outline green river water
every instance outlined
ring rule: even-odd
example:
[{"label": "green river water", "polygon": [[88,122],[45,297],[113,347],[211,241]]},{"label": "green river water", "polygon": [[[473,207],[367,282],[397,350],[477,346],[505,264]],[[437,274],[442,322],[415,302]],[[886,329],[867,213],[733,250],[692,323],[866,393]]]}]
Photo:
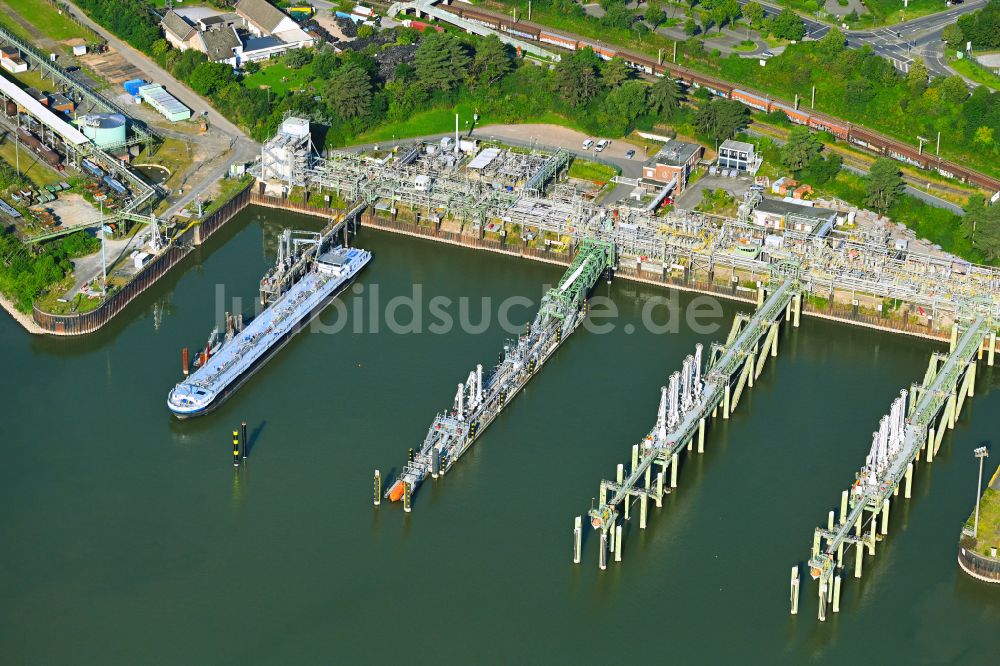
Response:
[{"label": "green river water", "polygon": [[[372,508],[372,470],[397,470],[477,361],[491,368],[506,336],[495,321],[484,333],[302,333],[215,414],[178,424],[165,409],[166,392],[180,377],[180,348],[202,343],[212,325],[217,283],[251,303],[282,225],[317,229],[317,220],[249,209],[97,335],[73,341],[30,337],[7,316],[0,316],[0,344],[5,352],[0,449],[0,664],[626,663],[968,663],[995,663],[1000,653],[1000,591],[968,579],[956,566],[956,541],[975,494],[974,446],[993,438],[1000,401],[1000,368],[980,371],[977,393],[932,465],[919,464],[912,500],[893,504],[889,536],[866,561],[863,580],[845,579],[841,613],[822,625],[816,621],[816,585],[805,575],[799,617],[788,615],[789,569],[808,556],[814,526],[822,524],[869,451],[872,431],[899,391],[922,376],[934,344],[805,317],[799,330],[784,329],[779,353],[729,421],[709,428],[705,454],[682,461],[679,488],[651,515],[647,531],[629,527],[622,562],[599,572],[596,533],[587,529],[581,566],[571,564],[571,526],[655,419],[659,388],[698,342],[721,341],[741,304],[723,302],[719,332],[655,334],[638,325],[643,304],[668,292],[619,280],[596,288],[620,308],[618,327],[607,335],[578,330],[445,478],[420,487],[409,516],[396,504]],[[363,303],[376,283],[383,303],[420,283],[426,296],[471,297],[476,321],[482,297],[538,296],[564,269],[364,229],[355,242],[376,255],[358,281]],[[246,417],[253,443],[246,469],[234,476],[230,431]],[[520,327],[534,312],[522,307],[513,314]]]}]

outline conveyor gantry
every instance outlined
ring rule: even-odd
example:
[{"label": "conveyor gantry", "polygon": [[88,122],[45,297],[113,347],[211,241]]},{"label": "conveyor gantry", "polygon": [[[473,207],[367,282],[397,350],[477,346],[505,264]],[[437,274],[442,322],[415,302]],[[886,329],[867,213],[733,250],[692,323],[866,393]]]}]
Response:
[{"label": "conveyor gantry", "polygon": [[[819,580],[819,620],[826,620],[826,605],[832,602],[833,612],[839,612],[841,580],[845,549],[855,546],[855,577],[860,579],[865,546],[874,556],[881,514],[881,534],[887,535],[891,497],[898,494],[902,483],[905,498],[910,499],[914,466],[923,452],[928,463],[932,462],[941,445],[945,430],[953,428],[966,398],[974,395],[977,360],[986,350],[989,364],[993,366],[996,336],[993,323],[989,316],[968,316],[964,323],[953,326],[949,354],[932,354],[923,382],[903,391],[893,403],[890,414],[882,418],[878,431],[874,432],[871,450],[852,487],[842,492],[839,519],[835,522],[835,511],[829,511],[827,527],[815,530],[809,566],[812,578]],[[797,613],[799,578],[797,566],[792,569],[791,590],[792,614]]]},{"label": "conveyor gantry", "polygon": [[[770,293],[765,300],[765,285],[758,286],[758,308],[752,316],[738,314],[724,345],[713,344],[703,380],[701,373],[703,347],[697,344],[695,354],[686,358],[681,371],[672,373],[668,386],[662,387],[656,425],[640,443],[633,445],[630,474],[626,477],[624,464],[618,464],[616,481],[601,480],[599,504],[589,511],[592,527],[601,531],[599,567],[606,568],[608,546],[618,562],[621,558],[623,524],[617,519],[629,520],[631,501],[638,499],[640,506],[639,529],[645,529],[648,500],[652,498],[657,506],[662,506],[666,473],[670,470],[670,488],[676,488],[680,450],[692,451],[696,439],[698,453],[704,452],[705,432],[708,419],[716,417],[721,406],[723,419],[728,419],[745,388],[753,386],[754,379],[759,377],[767,357],[777,355],[779,325],[783,312],[786,320],[793,320],[798,327],[801,309],[801,296],[796,276],[775,274],[772,279]],[[582,520],[577,516],[574,532],[574,563],[580,563]],[[653,481],[653,465],[660,467]]]},{"label": "conveyor gantry", "polygon": [[[383,495],[393,501],[403,500],[404,510],[409,511],[412,493],[428,475],[437,478],[448,470],[549,358],[561,344],[586,318],[586,295],[604,272],[611,268],[613,261],[613,246],[609,243],[584,241],[557,286],[546,293],[536,316],[521,336],[505,345],[498,366],[484,379],[482,364],[478,366],[458,388],[452,409],[436,416],[419,451],[410,450],[408,461],[394,482]],[[375,505],[381,500],[380,473],[375,471]]]}]

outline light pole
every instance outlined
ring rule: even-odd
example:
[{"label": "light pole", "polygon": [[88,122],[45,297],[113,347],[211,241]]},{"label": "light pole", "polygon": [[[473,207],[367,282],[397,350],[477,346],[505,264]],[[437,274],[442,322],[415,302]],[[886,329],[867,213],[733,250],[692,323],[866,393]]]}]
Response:
[{"label": "light pole", "polygon": [[978,527],[979,507],[981,492],[981,488],[983,464],[984,459],[989,455],[987,447],[985,445],[979,447],[974,450],[975,457],[979,459],[979,471],[975,512],[973,538],[977,538]]}]

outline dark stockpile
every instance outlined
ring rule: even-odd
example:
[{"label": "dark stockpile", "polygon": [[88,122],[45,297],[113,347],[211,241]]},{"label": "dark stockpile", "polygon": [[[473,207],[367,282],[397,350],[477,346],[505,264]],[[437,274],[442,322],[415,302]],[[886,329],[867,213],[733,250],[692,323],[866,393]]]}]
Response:
[{"label": "dark stockpile", "polygon": [[378,65],[378,75],[383,80],[389,80],[395,72],[398,65],[403,63],[412,64],[417,50],[417,45],[397,45],[385,49],[375,54],[374,58]]}]

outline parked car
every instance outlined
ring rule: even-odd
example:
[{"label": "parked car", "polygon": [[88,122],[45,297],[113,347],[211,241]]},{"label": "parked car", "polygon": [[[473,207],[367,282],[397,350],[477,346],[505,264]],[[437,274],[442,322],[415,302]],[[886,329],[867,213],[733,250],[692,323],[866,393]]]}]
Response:
[{"label": "parked car", "polygon": [[601,152],[609,146],[611,142],[605,139],[601,139],[597,144],[595,149],[597,152]]},{"label": "parked car", "polygon": [[588,139],[584,140],[582,144],[582,148],[585,150],[589,150],[594,144],[594,140],[588,138]]},{"label": "parked car", "polygon": [[637,152],[633,149],[629,149],[625,154],[626,159],[631,159],[635,156],[635,152]]}]

